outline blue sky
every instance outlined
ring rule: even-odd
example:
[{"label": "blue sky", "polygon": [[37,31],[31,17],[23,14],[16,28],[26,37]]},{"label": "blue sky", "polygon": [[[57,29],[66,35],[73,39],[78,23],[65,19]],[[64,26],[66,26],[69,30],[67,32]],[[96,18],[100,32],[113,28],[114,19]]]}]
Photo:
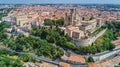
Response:
[{"label": "blue sky", "polygon": [[120,0],[0,0],[0,4],[4,4],[2,3],[9,4],[23,4],[36,3],[34,4],[38,3],[36,4],[50,3],[74,3],[81,4],[90,3],[94,4],[92,3],[97,4],[120,4]]}]

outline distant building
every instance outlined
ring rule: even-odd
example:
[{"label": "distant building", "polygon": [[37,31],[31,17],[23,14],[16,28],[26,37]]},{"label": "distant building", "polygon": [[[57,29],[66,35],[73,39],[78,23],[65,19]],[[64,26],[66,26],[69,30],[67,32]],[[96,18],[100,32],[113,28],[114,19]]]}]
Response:
[{"label": "distant building", "polygon": [[31,21],[32,23],[31,19],[29,19],[26,15],[24,16],[17,16],[16,19],[16,24],[20,26],[20,27],[24,27],[30,29],[31,27]]},{"label": "distant building", "polygon": [[15,22],[15,17],[10,17],[12,16],[9,17],[8,15],[7,17],[3,17],[2,20],[2,21],[11,22]]}]

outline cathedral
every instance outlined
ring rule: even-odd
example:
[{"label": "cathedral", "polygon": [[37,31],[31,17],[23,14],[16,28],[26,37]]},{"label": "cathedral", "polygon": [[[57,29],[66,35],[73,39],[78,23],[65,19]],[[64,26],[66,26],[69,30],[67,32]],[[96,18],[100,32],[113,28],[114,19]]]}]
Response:
[{"label": "cathedral", "polygon": [[79,42],[77,41],[81,41],[92,38],[93,37],[93,33],[96,29],[101,27],[102,23],[101,24],[101,19],[95,19],[87,21],[83,20],[85,21],[81,20],[81,18],[76,12],[76,8],[72,8],[74,9],[70,9],[70,13],[68,14],[67,12],[66,14],[64,26],[65,26],[65,34],[71,37],[73,40]]},{"label": "cathedral", "polygon": [[70,14],[67,14],[66,12],[65,19],[65,24],[64,25],[66,26],[71,25],[75,25],[76,21],[75,23],[76,17],[76,8],[72,9],[70,9]]}]

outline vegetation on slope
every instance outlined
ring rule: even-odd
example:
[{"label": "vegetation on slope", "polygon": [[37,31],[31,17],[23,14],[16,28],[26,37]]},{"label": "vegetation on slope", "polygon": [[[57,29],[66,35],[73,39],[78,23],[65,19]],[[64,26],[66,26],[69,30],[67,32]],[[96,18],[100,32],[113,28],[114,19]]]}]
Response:
[{"label": "vegetation on slope", "polygon": [[107,50],[111,50],[115,48],[115,45],[112,44],[111,41],[116,39],[118,39],[116,38],[120,36],[120,31],[119,33],[120,27],[120,22],[113,22],[109,23],[111,22],[106,22],[105,26],[107,29],[107,30],[104,34],[104,35],[99,38],[95,41],[96,42],[91,45],[86,47],[79,47],[78,51],[79,50],[77,53],[80,53],[84,54],[82,53],[86,54],[85,53],[87,54],[90,53],[88,54],[92,53],[93,54],[102,52]]},{"label": "vegetation on slope", "polygon": [[16,58],[13,57],[18,55],[17,54],[6,50],[0,50],[0,67],[22,67],[22,63],[21,63],[20,59]]}]

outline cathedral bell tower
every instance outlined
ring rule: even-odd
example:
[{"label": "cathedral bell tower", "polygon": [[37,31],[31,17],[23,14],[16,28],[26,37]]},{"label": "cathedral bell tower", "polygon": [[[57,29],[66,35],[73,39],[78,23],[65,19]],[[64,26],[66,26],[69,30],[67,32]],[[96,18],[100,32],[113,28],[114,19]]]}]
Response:
[{"label": "cathedral bell tower", "polygon": [[65,15],[65,21],[64,26],[71,25],[73,25],[73,27],[76,23],[75,19],[76,21],[76,8],[72,8],[74,9],[70,9],[70,13],[69,16],[67,12]]}]

